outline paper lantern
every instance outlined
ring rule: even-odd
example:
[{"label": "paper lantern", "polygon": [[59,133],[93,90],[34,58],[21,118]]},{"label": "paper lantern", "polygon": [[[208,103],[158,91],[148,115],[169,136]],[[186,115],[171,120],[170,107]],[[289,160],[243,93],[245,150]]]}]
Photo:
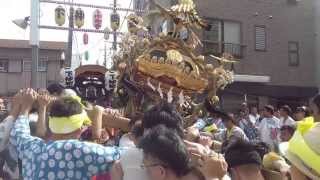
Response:
[{"label": "paper lantern", "polygon": [[100,10],[98,9],[96,9],[93,14],[93,25],[96,29],[100,29],[102,25],[102,14]]},{"label": "paper lantern", "polygon": [[75,23],[78,28],[81,28],[84,24],[84,19],[85,17],[84,12],[81,8],[77,8],[79,9],[76,9],[75,14]]},{"label": "paper lantern", "polygon": [[104,32],[104,39],[107,40],[109,39],[110,33],[109,35],[110,30],[107,26],[104,30],[105,34]]},{"label": "paper lantern", "polygon": [[55,9],[55,21],[57,25],[61,26],[65,24],[65,10],[61,5],[59,6]]},{"label": "paper lantern", "polygon": [[87,51],[85,51],[85,60],[88,61],[89,59],[89,52]]},{"label": "paper lantern", "polygon": [[120,15],[117,13],[112,13],[111,16],[111,26],[112,30],[114,30],[115,31],[119,29],[120,23]]},{"label": "paper lantern", "polygon": [[83,35],[83,42],[86,46],[88,43],[88,35],[89,34],[85,33]]}]

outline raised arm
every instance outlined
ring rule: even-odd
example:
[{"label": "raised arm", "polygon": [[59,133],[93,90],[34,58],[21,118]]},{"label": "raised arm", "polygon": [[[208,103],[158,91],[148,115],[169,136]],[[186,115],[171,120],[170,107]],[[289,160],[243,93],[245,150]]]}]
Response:
[{"label": "raised arm", "polygon": [[20,157],[23,155],[24,150],[34,143],[40,141],[40,139],[35,137],[31,137],[30,131],[28,115],[32,107],[32,105],[36,98],[36,92],[31,89],[27,89],[26,91],[22,93],[22,96],[20,102],[21,110],[20,108],[20,113],[16,121],[15,121],[13,129],[11,130],[10,137],[10,142],[15,146]]},{"label": "raised arm", "polygon": [[37,123],[36,136],[38,137],[45,138],[45,137],[47,133],[47,127],[46,118],[48,106],[53,99],[48,93],[44,92],[39,94],[37,100],[39,105],[38,114],[38,119]]},{"label": "raised arm", "polygon": [[100,106],[95,106],[93,107],[92,124],[92,135],[95,140],[97,140],[101,137],[102,125],[102,119],[104,108]]},{"label": "raised arm", "polygon": [[103,127],[118,128],[124,131],[129,131],[129,125],[130,119],[123,117],[118,113],[118,111],[111,109],[106,109],[103,114]]}]

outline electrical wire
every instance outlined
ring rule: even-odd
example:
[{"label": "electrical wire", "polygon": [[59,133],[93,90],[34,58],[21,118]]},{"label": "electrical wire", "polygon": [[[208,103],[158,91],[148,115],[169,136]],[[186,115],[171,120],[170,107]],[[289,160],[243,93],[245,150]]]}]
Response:
[{"label": "electrical wire", "polygon": [[[127,11],[125,16],[124,19],[123,19],[119,29],[121,30],[128,15],[129,11]],[[133,0],[131,0],[129,4],[128,10],[130,8],[133,2]]]},{"label": "electrical wire", "polygon": [[[78,41],[77,34],[75,33],[73,34],[73,38],[75,41],[76,47],[76,51],[77,53],[76,54],[72,54],[71,59],[73,55],[74,56],[78,56],[80,53]],[[66,11],[66,14],[69,21],[70,18],[69,11]],[[67,9],[66,3],[65,5],[64,3],[64,8]],[[72,4],[73,2],[73,0],[72,0]],[[65,3],[65,0],[64,1]],[[69,1],[70,3],[70,0]]]}]

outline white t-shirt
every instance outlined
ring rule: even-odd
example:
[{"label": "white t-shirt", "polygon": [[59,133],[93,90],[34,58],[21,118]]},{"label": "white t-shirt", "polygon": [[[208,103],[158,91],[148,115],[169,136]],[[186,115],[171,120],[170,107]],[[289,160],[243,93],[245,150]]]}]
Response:
[{"label": "white t-shirt", "polygon": [[133,141],[129,138],[129,134],[126,134],[122,136],[119,141],[119,147],[136,147],[136,146]]},{"label": "white t-shirt", "polygon": [[255,123],[259,120],[260,116],[260,115],[255,116],[251,114],[249,116],[250,121],[254,124],[257,124]]},{"label": "white t-shirt", "polygon": [[281,117],[280,120],[280,127],[285,126],[283,125],[287,125],[291,126],[296,124],[296,121],[289,116],[288,117],[287,119],[284,119],[284,117]]},{"label": "white t-shirt", "polygon": [[142,169],[141,166],[143,162],[143,150],[135,147],[126,147],[128,148],[123,148],[123,150],[121,154],[120,162],[123,172],[123,180],[148,180],[147,174],[145,169]]},{"label": "white t-shirt", "polygon": [[279,137],[280,125],[280,120],[277,118],[273,116],[272,118],[264,118],[259,125],[259,128],[258,128],[261,141],[269,145],[272,150],[276,150],[277,147],[280,141]]}]

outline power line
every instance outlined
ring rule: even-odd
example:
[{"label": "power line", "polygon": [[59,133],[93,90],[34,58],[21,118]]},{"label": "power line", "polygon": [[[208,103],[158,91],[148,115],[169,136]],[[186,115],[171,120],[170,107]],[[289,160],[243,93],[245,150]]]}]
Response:
[{"label": "power line", "polygon": [[[44,25],[40,25],[39,28],[47,29],[62,30],[69,30],[83,32],[101,33],[113,34],[114,32],[108,31],[103,30],[91,29],[81,28],[83,29],[74,28],[62,27],[52,26]],[[121,32],[115,32],[118,36],[119,35],[123,35],[125,33]]]},{"label": "power line", "polygon": [[89,4],[75,3],[66,2],[51,0],[40,0],[40,2],[45,3],[62,4],[73,6],[84,7],[92,8],[103,9],[110,10],[114,10],[114,9],[118,11],[128,11],[135,12],[146,13],[147,11],[139,9],[122,8],[118,7],[111,7],[96,5]]},{"label": "power line", "polygon": [[[121,30],[124,23],[128,15],[129,11],[127,11],[125,16],[121,24],[119,29]],[[131,0],[129,5],[129,9],[131,7],[133,0]]]}]

